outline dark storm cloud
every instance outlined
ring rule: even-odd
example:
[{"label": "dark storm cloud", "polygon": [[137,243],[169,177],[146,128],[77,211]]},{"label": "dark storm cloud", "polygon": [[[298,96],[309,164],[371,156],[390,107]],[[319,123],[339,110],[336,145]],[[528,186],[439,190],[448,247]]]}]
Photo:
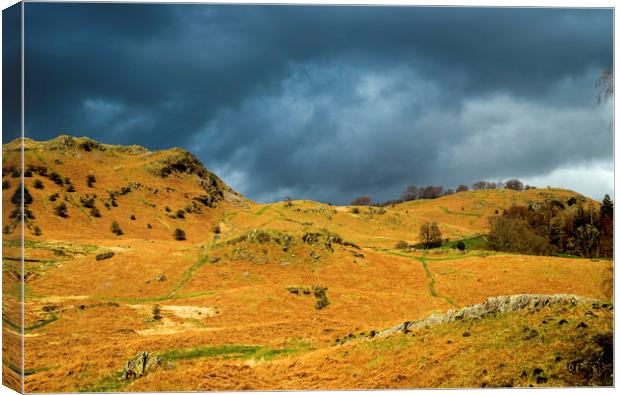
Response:
[{"label": "dark storm cloud", "polygon": [[6,141],[13,140],[21,135],[21,119],[20,115],[21,107],[21,25],[21,19],[20,4],[16,4],[2,11],[3,24],[2,71],[3,120],[2,118],[3,140]]},{"label": "dark storm cloud", "polygon": [[342,202],[365,192],[380,200],[396,196],[407,183],[451,184],[484,178],[516,176],[538,176],[569,165],[591,161],[611,161],[610,108],[596,105],[594,83],[598,72],[612,63],[612,12],[606,10],[351,7],[64,4],[26,4],[26,135],[42,140],[64,133],[87,135],[107,142],[142,144],[154,149],[182,146],[198,154],[205,164],[252,199],[267,200],[290,196]]}]

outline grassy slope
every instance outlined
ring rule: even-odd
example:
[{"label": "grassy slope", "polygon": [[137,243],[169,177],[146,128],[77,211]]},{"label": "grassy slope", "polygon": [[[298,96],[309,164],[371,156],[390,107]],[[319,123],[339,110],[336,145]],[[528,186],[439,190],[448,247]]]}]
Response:
[{"label": "grassy slope", "polygon": [[[332,344],[337,337],[389,327],[405,320],[422,318],[433,312],[480,302],[490,296],[517,293],[570,293],[606,299],[605,285],[613,262],[482,253],[474,250],[464,254],[450,249],[406,254],[392,249],[398,239],[416,243],[419,224],[426,220],[438,221],[445,237],[453,239],[476,236],[486,231],[486,217],[514,203],[528,204],[551,196],[563,201],[576,193],[562,190],[498,191],[470,191],[430,201],[417,201],[386,208],[385,214],[362,206],[358,215],[348,207],[336,207],[308,201],[262,205],[235,198],[180,219],[171,217],[164,207],[183,208],[196,196],[204,193],[195,174],[176,174],[163,179],[146,171],[158,161],[177,154],[173,151],[128,153],[111,147],[104,151],[49,150],[59,142],[31,143],[27,156],[72,179],[77,192],[67,193],[70,202],[78,202],[81,195],[96,193],[99,197],[137,181],[144,187],[117,198],[118,207],[108,210],[97,202],[103,218],[94,218],[70,203],[68,219],[54,216],[48,197],[53,191],[65,195],[61,188],[36,174],[25,182],[34,199],[31,208],[44,235],[36,237],[26,230],[27,249],[26,314],[28,330],[26,367],[35,373],[26,378],[28,391],[72,391],[94,387],[123,365],[125,359],[142,350],[171,353],[200,347],[256,346],[263,350],[283,350],[293,343],[312,344],[299,355],[299,364],[314,363],[317,355],[335,356]],[[236,361],[207,359],[197,362],[192,359],[175,362],[177,368],[138,380],[126,389],[180,389],[181,378],[193,367],[217,371],[217,378],[190,379],[183,389],[224,388],[312,388],[310,383],[275,367],[273,372],[263,370],[263,364],[243,366],[243,374],[254,379],[238,380]],[[355,361],[347,368],[357,379],[343,383],[326,378],[338,371],[327,369],[322,376],[325,389],[387,385],[393,372],[385,369],[383,382],[360,381],[367,362]],[[294,238],[287,252],[279,241],[224,243],[256,229],[279,231]],[[322,242],[310,245],[301,241],[302,234],[326,230],[337,233],[345,240],[359,245],[362,249],[334,243],[331,250]],[[331,305],[317,312],[313,297],[288,293],[286,287],[325,285]],[[6,260],[3,269],[4,290],[14,289],[12,267]],[[3,191],[4,223],[16,181],[7,174],[12,189]],[[10,241],[14,234],[5,236],[5,257],[18,256]],[[177,227],[185,229],[188,241],[174,241],[171,232]],[[163,306],[163,320],[152,320],[151,309],[155,303]],[[118,221],[125,234],[117,237],[108,230],[112,220]],[[115,251],[114,258],[97,262],[95,255],[103,251]],[[3,300],[4,312],[14,311],[11,296],[5,293]],[[85,176],[92,173],[98,178],[93,189],[86,186]],[[35,179],[41,179],[46,187],[40,191],[31,186]],[[165,281],[155,280],[160,273],[165,275]]]}]

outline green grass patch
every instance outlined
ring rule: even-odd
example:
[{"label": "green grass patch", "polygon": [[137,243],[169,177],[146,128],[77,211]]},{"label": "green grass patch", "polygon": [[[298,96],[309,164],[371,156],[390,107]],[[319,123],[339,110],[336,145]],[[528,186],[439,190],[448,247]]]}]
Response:
[{"label": "green grass patch", "polygon": [[16,366],[7,360],[2,360],[2,363],[11,370],[20,375],[28,376],[36,373],[49,370],[49,368],[33,368],[22,370],[20,367]]},{"label": "green grass patch", "polygon": [[78,392],[87,392],[91,393],[108,392],[119,392],[126,386],[131,383],[131,381],[125,380],[121,377],[121,372],[116,372],[102,378],[96,383],[90,386],[83,388],[79,389]]},{"label": "green grass patch", "polygon": [[[50,314],[47,318],[40,320],[34,324],[30,325],[24,327],[24,332],[27,332],[38,329],[51,323],[61,318],[55,314]],[[2,318],[2,322],[14,330],[20,332],[22,331],[21,325],[15,323],[11,321],[5,316],[3,314]]]},{"label": "green grass patch", "polygon": [[455,307],[459,307],[459,305],[451,298],[447,296],[441,295],[436,291],[435,286],[435,279],[425,259],[423,258],[416,258],[421,263],[426,274],[429,279],[429,283],[428,286],[430,294],[434,297],[442,298]]},{"label": "green grass patch", "polygon": [[459,215],[468,216],[472,216],[478,218],[482,217],[482,215],[483,214],[460,211],[455,212],[448,209],[448,208],[441,206],[438,207],[444,212],[448,214]]},{"label": "green grass patch", "polygon": [[193,275],[195,271],[196,271],[205,265],[209,262],[209,257],[206,255],[204,255],[195,263],[192,266],[182,273],[181,277],[175,288],[168,296],[170,298],[174,297],[189,281]]},{"label": "green grass patch", "polygon": [[255,215],[257,216],[261,216],[263,214],[272,207],[270,206],[272,205],[266,205],[258,210]]},{"label": "green grass patch", "polygon": [[203,358],[223,356],[238,358],[247,358],[253,355],[262,348],[261,346],[251,345],[223,345],[221,346],[211,346],[180,350],[172,350],[164,352],[158,355],[164,360],[169,361],[186,359]]},{"label": "green grass patch", "polygon": [[457,249],[457,244],[460,240],[465,244],[466,250],[476,250],[487,249],[488,243],[484,235],[477,235],[472,237],[456,240],[452,240],[446,243],[443,243],[440,249]]}]

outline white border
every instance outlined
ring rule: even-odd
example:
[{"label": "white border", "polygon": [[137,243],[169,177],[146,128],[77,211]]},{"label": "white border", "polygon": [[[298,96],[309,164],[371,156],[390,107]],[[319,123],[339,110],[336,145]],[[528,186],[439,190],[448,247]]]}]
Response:
[{"label": "white border", "polygon": [[[519,1],[507,0],[501,2],[490,0],[462,1],[443,0],[439,1],[433,0],[420,1],[410,0],[318,0],[305,1],[299,0],[278,1],[261,0],[232,2],[228,1],[181,1],[159,0],[138,0],[131,3],[184,3],[207,4],[288,4],[341,5],[373,5],[428,6],[457,6],[480,7],[550,7],[573,8],[610,8],[615,7],[615,1],[592,0],[588,1],[568,0],[559,1],[541,0],[523,0]],[[397,390],[398,394],[432,393],[437,394],[453,394],[457,391],[462,391],[468,394],[495,394],[528,391],[528,393],[569,394],[599,394],[616,393],[615,389],[599,388],[559,388],[557,389],[493,389],[433,390]],[[615,138],[615,123],[614,126],[614,187],[620,179],[615,158],[619,142]],[[315,391],[311,393],[337,395],[351,394],[350,391]],[[618,35],[614,28],[614,75],[618,75],[618,67],[615,62],[615,52],[618,41]],[[18,2],[13,0],[0,0],[2,10]],[[614,221],[615,246],[618,246],[618,220]],[[16,393],[6,387],[0,386],[0,395]],[[66,2],[81,2],[122,3],[127,1],[63,1]],[[22,126],[24,119],[24,111],[23,78],[22,81]],[[618,318],[615,314],[614,330],[615,344],[617,344],[616,328],[618,323]],[[385,395],[395,393],[391,391],[373,391],[371,393]],[[615,361],[614,374],[616,383],[618,375],[618,361]],[[306,394],[310,392],[298,391],[291,391],[286,394]],[[614,248],[615,253],[614,262],[618,261],[618,249]],[[0,51],[2,42],[1,31],[2,23],[0,17]],[[271,394],[272,392],[257,391],[252,393],[263,394]],[[618,280],[616,276],[615,281],[615,289],[618,290]],[[614,99],[614,116],[616,111],[617,103]],[[23,45],[22,48],[22,74],[24,65],[23,60]],[[25,2],[44,2],[37,0],[28,0]],[[188,394],[185,392],[168,394]],[[64,2],[56,0],[46,2]],[[614,193],[614,200],[619,196]],[[24,231],[22,222],[22,237]],[[22,19],[22,33],[24,24]],[[0,118],[2,113],[0,105]],[[0,348],[0,358],[2,353]]]}]

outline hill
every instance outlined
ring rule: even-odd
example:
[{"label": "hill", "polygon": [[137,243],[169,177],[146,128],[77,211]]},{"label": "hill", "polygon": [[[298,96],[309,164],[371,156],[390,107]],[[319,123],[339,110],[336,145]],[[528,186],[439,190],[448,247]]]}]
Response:
[{"label": "hill", "polygon": [[[424,332],[430,348],[415,352],[407,364],[395,361],[418,347],[408,334],[341,344],[337,340],[373,333],[402,323],[478,303],[498,295],[531,294],[571,294],[608,301],[612,261],[508,254],[478,248],[488,228],[488,217],[514,204],[530,205],[552,200],[565,203],[571,198],[590,206],[600,204],[568,190],[555,189],[466,191],[437,199],[413,201],[383,208],[338,206],[300,200],[258,205],[234,191],[184,149],[151,152],[144,148],[106,145],[87,138],[62,136],[46,142],[24,141],[26,224],[25,236],[25,303],[26,391],[130,390],[290,389],[327,388],[370,388],[495,385],[566,385],[576,379],[561,369],[545,383],[514,376],[516,369],[499,371],[498,365],[509,360],[519,344],[508,341],[522,330],[516,323],[545,316],[585,316],[593,307],[555,307],[533,313],[517,312],[472,323],[472,334],[506,326],[506,332],[497,335],[503,351],[486,366],[478,347],[487,347],[493,339],[459,337],[464,327],[453,323]],[[4,383],[18,385],[19,356],[6,350],[19,343],[20,247],[15,192],[19,184],[19,141],[3,145],[3,285]],[[439,223],[444,238],[468,240],[465,252],[447,247],[431,250],[396,250],[397,241],[417,243],[420,224],[431,219]],[[570,333],[551,329],[532,354],[522,354],[522,364],[529,366],[536,353],[549,357],[555,351],[572,357]],[[152,372],[123,380],[125,363],[141,351],[157,356]],[[611,329],[610,310],[598,309],[596,325],[587,320],[592,336],[605,336]],[[439,374],[452,366],[455,373],[441,385]],[[422,380],[415,370],[434,369],[434,374]],[[458,361],[454,352],[462,346],[468,351]],[[175,229],[182,230],[185,237],[175,237]],[[340,381],[345,371],[352,379]]]}]

